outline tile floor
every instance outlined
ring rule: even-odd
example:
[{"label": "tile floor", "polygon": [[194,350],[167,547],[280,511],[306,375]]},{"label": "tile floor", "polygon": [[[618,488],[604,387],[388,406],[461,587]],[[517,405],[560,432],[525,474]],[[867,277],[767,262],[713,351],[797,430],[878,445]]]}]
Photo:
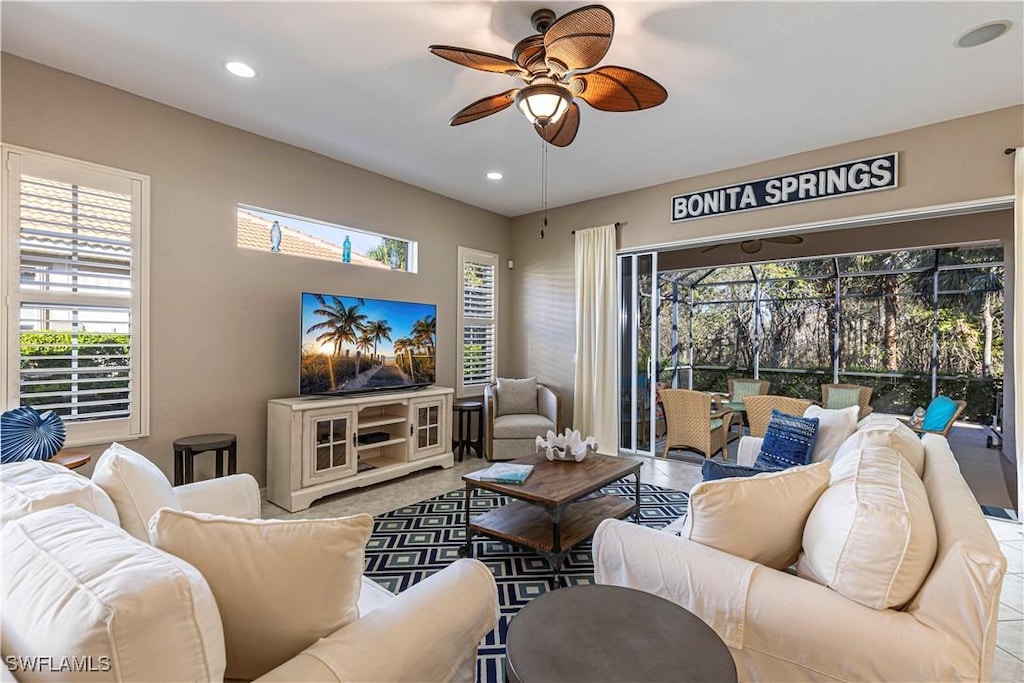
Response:
[{"label": "tile floor", "polygon": [[[320,518],[353,514],[361,512],[375,515],[461,488],[461,474],[484,468],[489,464],[479,458],[468,457],[448,470],[433,469],[411,475],[404,478],[351,492],[341,493],[318,501],[306,511],[290,513],[268,502],[263,502],[263,518]],[[990,524],[1008,560],[1008,571],[1002,591],[997,636],[997,647],[992,678],[995,683],[1024,683],[1024,538],[1020,524],[989,519]],[[700,457],[683,454],[672,460],[658,459],[646,460],[641,470],[642,482],[677,490],[687,491],[701,479]]]}]

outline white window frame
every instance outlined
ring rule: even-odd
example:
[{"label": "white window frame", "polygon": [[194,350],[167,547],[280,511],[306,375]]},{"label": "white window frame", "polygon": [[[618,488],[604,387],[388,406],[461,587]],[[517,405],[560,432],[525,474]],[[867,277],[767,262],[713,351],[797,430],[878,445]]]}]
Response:
[{"label": "white window frame", "polygon": [[[150,180],[149,176],[3,143],[2,148],[2,190],[4,210],[0,216],[0,260],[4,274],[0,281],[0,295],[5,311],[0,318],[0,344],[3,350],[6,370],[0,386],[0,399],[4,410],[16,408],[20,402],[20,348],[19,315],[21,301],[19,281],[20,273],[20,193],[21,161],[25,159],[60,166],[62,172],[86,184],[98,175],[115,176],[130,181],[132,186],[133,221],[132,232],[131,321],[132,326],[130,404],[130,417],[66,423],[67,436],[64,446],[71,447],[131,440],[149,436],[149,266]],[[60,297],[53,296],[54,304]],[[79,296],[74,302],[84,301]]]},{"label": "white window frame", "polygon": [[[492,382],[497,377],[498,332],[499,310],[499,271],[497,254],[458,246],[458,285],[457,320],[458,341],[457,348],[457,374],[456,397],[483,396],[485,384],[465,385],[463,373],[464,351],[464,332],[466,324],[483,325],[492,325],[493,343],[491,369]],[[467,262],[491,265],[494,273],[492,318],[467,318],[464,314],[464,267]]]}]

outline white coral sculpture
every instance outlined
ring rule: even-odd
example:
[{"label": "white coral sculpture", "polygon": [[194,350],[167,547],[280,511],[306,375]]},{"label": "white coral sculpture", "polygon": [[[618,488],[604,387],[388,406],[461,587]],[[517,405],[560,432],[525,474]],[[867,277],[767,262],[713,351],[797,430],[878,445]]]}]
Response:
[{"label": "white coral sculpture", "polygon": [[588,452],[597,450],[598,444],[593,436],[583,438],[581,432],[567,428],[562,435],[557,434],[552,430],[548,430],[545,438],[540,436],[536,437],[536,448],[538,452],[543,449],[548,460],[573,460],[578,463],[585,458]]}]

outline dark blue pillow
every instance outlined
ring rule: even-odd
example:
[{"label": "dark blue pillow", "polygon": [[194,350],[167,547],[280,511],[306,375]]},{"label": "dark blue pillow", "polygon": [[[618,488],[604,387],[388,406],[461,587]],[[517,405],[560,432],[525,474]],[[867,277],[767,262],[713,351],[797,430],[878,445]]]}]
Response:
[{"label": "dark blue pillow", "polygon": [[806,418],[789,415],[773,409],[769,424],[755,466],[759,468],[778,470],[808,464],[816,439],[819,422],[818,418]]},{"label": "dark blue pillow", "polygon": [[727,463],[722,463],[712,460],[705,460],[702,467],[703,481],[710,481],[727,478],[736,477],[748,477],[763,473],[772,470]]}]

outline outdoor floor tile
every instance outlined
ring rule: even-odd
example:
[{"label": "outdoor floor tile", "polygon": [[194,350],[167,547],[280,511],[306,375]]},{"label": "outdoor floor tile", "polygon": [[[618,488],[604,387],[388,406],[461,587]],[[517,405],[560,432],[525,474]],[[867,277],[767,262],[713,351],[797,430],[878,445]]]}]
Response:
[{"label": "outdoor floor tile", "polygon": [[1024,661],[1020,660],[1001,648],[997,647],[995,655],[992,676],[993,683],[1019,683],[1024,680]]},{"label": "outdoor floor tile", "polygon": [[998,620],[1001,622],[1004,621],[1013,621],[1024,620],[1024,613],[1015,609],[1004,603],[1000,603],[999,614]]},{"label": "outdoor floor tile", "polygon": [[1018,574],[1007,574],[1004,579],[1000,601],[1005,604],[1018,611],[1024,612],[1024,575]]},{"label": "outdoor floor tile", "polygon": [[997,645],[1012,655],[1019,659],[1024,659],[1024,621],[1002,621],[998,623],[997,632]]}]

